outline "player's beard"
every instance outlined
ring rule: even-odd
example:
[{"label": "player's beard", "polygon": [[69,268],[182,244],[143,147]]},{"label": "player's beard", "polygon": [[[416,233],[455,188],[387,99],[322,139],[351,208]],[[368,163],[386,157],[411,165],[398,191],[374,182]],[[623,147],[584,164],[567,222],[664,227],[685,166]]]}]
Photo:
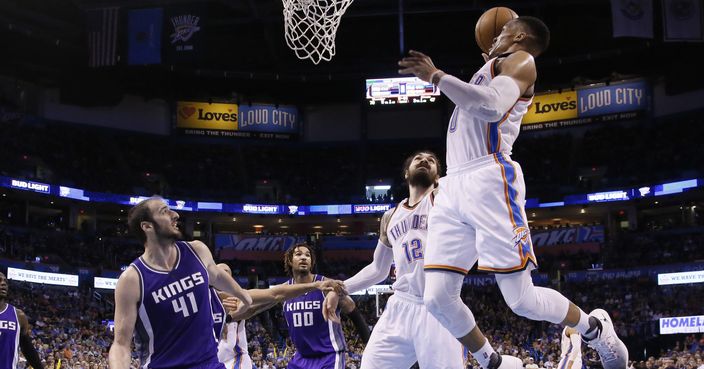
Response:
[{"label": "player's beard", "polygon": [[178,239],[183,237],[183,236],[180,230],[175,231],[169,230],[171,229],[166,230],[162,228],[159,224],[155,223],[154,222],[155,233],[158,239],[163,239],[172,241],[176,241]]},{"label": "player's beard", "polygon": [[311,267],[309,264],[307,268],[303,269],[299,266],[296,271],[297,274],[302,276],[306,276],[310,274],[311,274]]},{"label": "player's beard", "polygon": [[434,181],[430,174],[430,172],[428,171],[414,170],[410,175],[408,179],[409,185],[416,187],[420,187],[427,188],[433,185]]}]

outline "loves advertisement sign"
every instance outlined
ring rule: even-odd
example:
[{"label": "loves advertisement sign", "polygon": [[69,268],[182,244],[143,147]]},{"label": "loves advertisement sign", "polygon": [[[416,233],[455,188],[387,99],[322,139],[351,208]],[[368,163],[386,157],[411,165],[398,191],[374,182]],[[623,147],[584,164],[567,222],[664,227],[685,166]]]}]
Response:
[{"label": "loves advertisement sign", "polygon": [[238,129],[238,104],[211,103],[184,101],[177,102],[176,121],[177,128],[187,128],[209,130],[215,130],[234,131]]},{"label": "loves advertisement sign", "polygon": [[578,114],[577,105],[577,92],[573,91],[566,91],[568,92],[537,95],[534,97],[533,102],[523,119],[522,124],[528,124],[577,118]]}]

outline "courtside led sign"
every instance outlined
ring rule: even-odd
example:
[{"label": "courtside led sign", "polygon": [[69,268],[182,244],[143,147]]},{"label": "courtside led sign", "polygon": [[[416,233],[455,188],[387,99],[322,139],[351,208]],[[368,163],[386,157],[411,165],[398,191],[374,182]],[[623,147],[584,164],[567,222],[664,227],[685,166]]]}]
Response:
[{"label": "courtside led sign", "polygon": [[377,213],[384,212],[388,210],[392,207],[392,204],[362,204],[358,205],[354,205],[353,209],[355,214],[373,213]]},{"label": "courtside led sign", "polygon": [[242,213],[261,214],[279,214],[280,209],[278,205],[272,205],[250,204],[244,204],[242,207]]},{"label": "courtside led sign", "polygon": [[672,273],[664,273],[658,274],[658,285],[670,285],[681,284],[700,283],[704,283],[704,269],[699,271],[684,272]]},{"label": "courtside led sign", "polygon": [[8,267],[8,271],[7,278],[11,280],[23,281],[28,282],[52,285],[69,286],[77,287],[79,278],[78,275],[42,272]]},{"label": "courtside led sign", "polygon": [[660,318],[660,334],[694,333],[700,333],[704,332],[704,315],[698,316],[672,317]]},{"label": "courtside led sign", "polygon": [[46,194],[50,193],[50,185],[42,183],[15,179],[12,179],[10,186],[14,188],[32,191]]},{"label": "courtside led sign", "polygon": [[106,289],[110,289],[112,290],[116,289],[116,287],[118,279],[114,278],[94,277],[94,288]]}]

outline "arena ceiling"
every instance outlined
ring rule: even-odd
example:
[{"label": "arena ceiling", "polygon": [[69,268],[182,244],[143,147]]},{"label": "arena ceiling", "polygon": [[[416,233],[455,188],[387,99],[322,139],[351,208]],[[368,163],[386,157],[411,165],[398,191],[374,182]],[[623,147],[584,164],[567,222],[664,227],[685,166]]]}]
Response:
[{"label": "arena ceiling", "polygon": [[[484,10],[497,5],[510,7],[520,14],[537,16],[545,21],[552,30],[552,46],[539,60],[539,90],[567,87],[574,84],[612,79],[633,75],[663,75],[676,82],[680,88],[702,87],[701,77],[696,83],[687,74],[694,70],[701,75],[692,56],[703,54],[701,44],[662,43],[661,18],[655,15],[655,39],[612,38],[610,0],[528,0],[524,1],[418,0],[355,0],[343,18],[337,34],[337,52],[332,61],[315,65],[307,60],[298,60],[285,43],[281,0],[232,0],[192,1],[172,0],[14,0],[0,2],[0,42],[4,50],[0,59],[0,73],[46,85],[60,86],[68,91],[67,96],[88,94],[100,101],[128,92],[163,97],[213,96],[218,97],[240,96],[297,102],[354,100],[363,97],[364,78],[396,76],[396,62],[400,56],[399,33],[399,3],[404,5],[404,47],[420,50],[432,56],[437,66],[449,72],[468,78],[483,62],[474,40],[474,24]],[[118,40],[118,52],[122,60],[116,67],[92,69],[87,66],[88,55],[86,10],[115,5],[124,10],[154,7],[194,6],[207,11],[207,23],[203,22],[206,49],[197,62],[187,65],[128,66],[124,61],[126,40]],[[123,33],[126,26],[126,11],[121,11],[119,26]]]}]

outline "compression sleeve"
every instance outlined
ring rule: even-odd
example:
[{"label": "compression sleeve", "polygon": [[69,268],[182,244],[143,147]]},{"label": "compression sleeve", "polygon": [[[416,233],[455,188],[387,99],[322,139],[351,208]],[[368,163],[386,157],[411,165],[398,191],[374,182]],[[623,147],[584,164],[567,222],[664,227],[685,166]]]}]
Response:
[{"label": "compression sleeve", "polygon": [[391,247],[385,245],[382,241],[378,241],[374,254],[373,261],[352,277],[344,281],[345,286],[348,292],[352,293],[369,287],[386,279],[389,273],[390,268],[393,261],[393,252]]},{"label": "compression sleeve", "polygon": [[519,87],[512,77],[505,76],[501,76],[494,77],[488,86],[474,85],[463,81],[453,76],[445,74],[438,83],[438,88],[459,107],[477,114],[480,118],[490,122],[494,122],[500,120],[505,113],[516,103],[521,94]]}]

